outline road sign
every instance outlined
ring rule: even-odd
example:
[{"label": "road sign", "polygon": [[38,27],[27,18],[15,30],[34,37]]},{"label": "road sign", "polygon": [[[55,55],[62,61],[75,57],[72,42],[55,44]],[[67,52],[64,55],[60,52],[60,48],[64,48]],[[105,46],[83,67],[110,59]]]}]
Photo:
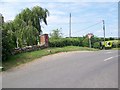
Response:
[{"label": "road sign", "polygon": [[90,33],[86,35],[88,36],[89,40],[93,35],[94,34]]}]

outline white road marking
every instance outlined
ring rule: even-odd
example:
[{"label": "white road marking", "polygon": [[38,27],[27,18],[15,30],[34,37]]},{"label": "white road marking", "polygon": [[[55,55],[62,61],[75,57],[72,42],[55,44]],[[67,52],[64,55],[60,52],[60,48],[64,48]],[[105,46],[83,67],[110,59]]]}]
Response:
[{"label": "white road marking", "polygon": [[109,53],[113,53],[111,52],[105,52],[108,54]]},{"label": "white road marking", "polygon": [[114,57],[111,57],[104,60],[105,61],[112,59]]},{"label": "white road marking", "polygon": [[120,55],[116,55],[118,56],[111,57],[104,60],[105,61],[107,61],[116,57],[119,57]]}]

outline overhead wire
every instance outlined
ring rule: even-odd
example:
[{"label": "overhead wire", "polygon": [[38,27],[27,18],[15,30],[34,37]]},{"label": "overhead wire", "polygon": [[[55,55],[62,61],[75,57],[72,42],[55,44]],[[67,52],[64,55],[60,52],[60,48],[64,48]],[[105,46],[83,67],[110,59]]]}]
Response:
[{"label": "overhead wire", "polygon": [[[82,30],[88,31],[88,29],[97,25],[101,23],[102,21],[101,19],[101,21],[87,27],[78,31],[74,32],[72,32],[72,36],[73,35],[82,31],[84,31]],[[74,22],[71,24],[77,24],[84,23],[86,22]],[[60,24],[56,24],[59,25],[68,25],[68,23],[58,23]],[[112,7],[116,5],[117,7],[116,3],[114,3],[109,6]],[[66,36],[68,36],[68,34],[63,35]],[[50,24],[49,26],[51,26]]]},{"label": "overhead wire", "polygon": [[[75,32],[72,32],[72,35],[80,32],[84,30],[87,30],[88,32],[88,29],[97,25],[101,23],[103,21],[99,21],[101,22],[98,22],[85,28]],[[63,36],[65,36],[69,35],[67,34],[65,35]]]}]

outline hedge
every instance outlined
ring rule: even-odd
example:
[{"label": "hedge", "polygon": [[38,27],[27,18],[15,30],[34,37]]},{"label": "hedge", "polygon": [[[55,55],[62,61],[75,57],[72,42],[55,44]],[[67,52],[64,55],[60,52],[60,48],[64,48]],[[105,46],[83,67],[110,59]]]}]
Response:
[{"label": "hedge", "polygon": [[82,46],[82,40],[81,40],[78,38],[63,38],[59,39],[50,39],[49,42],[49,47],[58,47],[71,46]]}]

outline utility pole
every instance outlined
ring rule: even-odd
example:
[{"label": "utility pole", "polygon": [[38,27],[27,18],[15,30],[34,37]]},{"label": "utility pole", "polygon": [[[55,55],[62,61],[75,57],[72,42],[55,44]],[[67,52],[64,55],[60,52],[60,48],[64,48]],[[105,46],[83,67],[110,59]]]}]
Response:
[{"label": "utility pole", "polygon": [[89,38],[89,46],[91,49],[91,38]]},{"label": "utility pole", "polygon": [[69,21],[69,37],[71,37],[71,12],[70,14],[69,18],[70,16]]},{"label": "utility pole", "polygon": [[104,38],[104,50],[105,48],[105,22],[106,21],[102,20],[103,22],[103,26]]}]

